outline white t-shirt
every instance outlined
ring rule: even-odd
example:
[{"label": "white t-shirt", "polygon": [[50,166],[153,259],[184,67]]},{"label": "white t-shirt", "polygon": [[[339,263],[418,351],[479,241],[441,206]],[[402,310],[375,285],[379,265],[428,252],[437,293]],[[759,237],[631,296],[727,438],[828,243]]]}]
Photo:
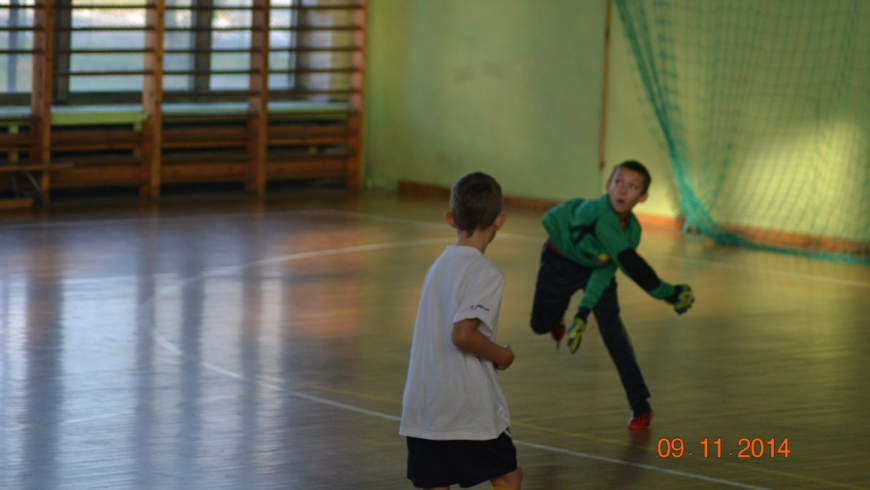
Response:
[{"label": "white t-shirt", "polygon": [[497,380],[495,367],[492,362],[464,352],[454,345],[451,338],[454,323],[465,319],[476,318],[481,320],[478,330],[490,340],[495,340],[505,277],[501,271],[475,248],[466,246],[448,246],[431,267],[426,275],[415,325],[408,373],[403,400],[403,411],[399,434],[406,436],[434,440],[488,440],[497,438],[511,423],[506,401]]}]

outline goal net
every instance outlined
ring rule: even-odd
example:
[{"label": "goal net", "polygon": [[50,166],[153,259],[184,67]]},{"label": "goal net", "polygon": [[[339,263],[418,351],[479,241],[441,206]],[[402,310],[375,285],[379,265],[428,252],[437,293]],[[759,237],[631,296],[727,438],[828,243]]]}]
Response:
[{"label": "goal net", "polygon": [[870,263],[870,0],[614,0],[636,63],[638,78],[648,101],[656,132],[668,154],[680,196],[686,231],[711,237],[718,242],[785,251],[859,263]]}]

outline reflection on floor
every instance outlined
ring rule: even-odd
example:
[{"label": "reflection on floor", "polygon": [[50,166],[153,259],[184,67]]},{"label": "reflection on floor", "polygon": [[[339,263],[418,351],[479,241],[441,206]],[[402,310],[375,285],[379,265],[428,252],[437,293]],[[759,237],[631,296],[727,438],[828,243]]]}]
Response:
[{"label": "reflection on floor", "polygon": [[[134,202],[58,203],[49,210],[0,215],[0,489],[253,489],[412,488],[405,478],[405,442],[397,433],[413,323],[423,278],[429,265],[455,236],[442,220],[446,204],[437,200],[402,200],[391,194],[349,195],[326,191],[267,198],[174,198],[156,205]],[[514,348],[518,361],[499,377],[509,402],[527,489],[696,488],[870,488],[870,470],[867,465],[870,335],[870,268],[687,241],[677,231],[647,226],[640,252],[665,280],[691,283],[699,302],[682,318],[620,274],[620,298],[625,321],[651,391],[656,416],[651,430],[633,434],[624,428],[629,412],[617,374],[593,325],[577,356],[530,332],[528,320],[543,231],[539,212],[508,208],[508,223],[486,253],[504,271],[507,281],[499,337]]]}]

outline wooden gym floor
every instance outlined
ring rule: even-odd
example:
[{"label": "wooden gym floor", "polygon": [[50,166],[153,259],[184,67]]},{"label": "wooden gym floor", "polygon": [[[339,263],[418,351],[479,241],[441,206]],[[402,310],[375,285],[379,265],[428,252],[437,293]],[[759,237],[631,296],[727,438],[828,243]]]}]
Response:
[{"label": "wooden gym floor", "polygon": [[[289,192],[263,201],[239,196],[166,198],[158,205],[123,199],[57,201],[50,209],[0,214],[0,489],[257,489],[412,488],[405,477],[406,444],[397,433],[413,323],[425,270],[456,235],[442,222],[445,201],[401,199],[385,192],[355,196],[326,190]],[[699,301],[682,318],[619,275],[624,319],[651,390],[656,414],[651,430],[633,435],[623,426],[630,415],[617,374],[593,325],[577,356],[530,332],[528,320],[543,231],[537,211],[508,208],[509,220],[486,254],[507,276],[498,340],[512,345],[518,360],[499,377],[513,415],[513,432],[526,476],[524,489],[681,489],[740,488],[807,489],[870,488],[870,324],[870,268],[688,241],[675,230],[646,226],[640,252],[665,280],[691,283]]]}]

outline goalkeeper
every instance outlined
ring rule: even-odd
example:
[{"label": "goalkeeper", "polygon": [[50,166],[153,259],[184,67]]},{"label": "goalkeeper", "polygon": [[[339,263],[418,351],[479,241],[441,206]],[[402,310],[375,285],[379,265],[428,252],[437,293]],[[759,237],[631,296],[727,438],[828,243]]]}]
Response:
[{"label": "goalkeeper", "polygon": [[631,407],[632,415],[628,423],[628,429],[643,429],[649,426],[653,413],[648,401],[650,395],[620,315],[615,274],[618,267],[651,296],[669,303],[678,314],[685,313],[695,300],[688,285],[672,285],[659,279],[655,272],[636,252],[641,236],[641,228],[632,210],[635,205],[646,200],[651,178],[646,168],[637,161],[626,161],[615,167],[607,184],[607,193],[596,200],[571,199],[547,211],[542,220],[549,237],[543,248],[532,310],[531,327],[538,334],[550,333],[558,343],[565,334],[564,316],[572,295],[581,289],[585,291],[577,312],[567,332],[567,343],[572,354],[578,351],[590,312],[595,314],[602,338],[617,368]]}]

